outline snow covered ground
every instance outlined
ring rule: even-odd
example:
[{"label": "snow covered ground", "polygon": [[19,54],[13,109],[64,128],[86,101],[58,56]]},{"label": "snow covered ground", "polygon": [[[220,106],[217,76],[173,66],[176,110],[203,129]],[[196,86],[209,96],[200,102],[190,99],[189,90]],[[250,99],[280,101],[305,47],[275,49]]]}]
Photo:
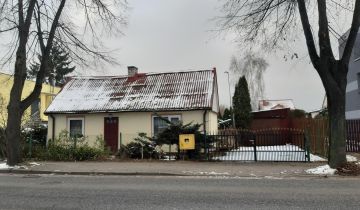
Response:
[{"label": "snow covered ground", "polygon": [[354,162],[358,161],[357,158],[351,155],[346,155],[347,161],[350,162]]},{"label": "snow covered ground", "polygon": [[335,174],[336,170],[337,169],[333,169],[328,165],[324,165],[322,166],[321,166],[314,168],[306,170],[305,172],[309,174],[326,175],[331,175]]},{"label": "snow covered ground", "polygon": [[[309,174],[326,175],[331,175],[335,174],[336,171],[337,170],[329,167],[331,166],[327,165],[323,165],[318,167],[306,170],[305,172]],[[351,155],[346,155],[347,161],[350,162],[356,162],[358,163],[355,164],[360,164],[360,162],[358,162],[358,159],[355,157]]]},{"label": "snow covered ground", "polygon": [[[305,151],[296,145],[292,145],[288,144],[289,145],[266,146],[256,146],[257,154],[257,160],[262,161],[306,161],[305,155]],[[225,153],[225,155],[217,157],[214,157],[214,160],[227,160],[238,161],[236,160],[253,161],[254,159],[254,147],[240,147]],[[325,161],[327,160],[314,154],[310,154],[310,161]]]},{"label": "snow covered ground", "polygon": [[15,166],[13,167],[7,165],[6,162],[0,162],[0,170],[13,169],[28,169],[28,166],[32,167],[41,165],[41,164],[34,162],[29,162],[26,167],[26,165]]},{"label": "snow covered ground", "polygon": [[10,167],[5,163],[0,163],[0,170],[3,169],[9,169]]}]

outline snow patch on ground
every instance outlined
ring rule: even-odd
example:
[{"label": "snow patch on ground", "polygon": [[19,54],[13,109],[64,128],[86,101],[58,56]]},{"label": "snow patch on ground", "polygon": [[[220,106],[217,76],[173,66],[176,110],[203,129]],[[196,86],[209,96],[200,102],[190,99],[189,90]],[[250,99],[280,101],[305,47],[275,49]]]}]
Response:
[{"label": "snow patch on ground", "polygon": [[8,166],[6,162],[4,163],[0,163],[0,170],[13,169],[29,169],[25,166],[15,166],[11,167],[13,166]]},{"label": "snow patch on ground", "polygon": [[208,172],[196,171],[183,171],[183,173],[187,174],[206,175],[214,175],[212,176],[216,175],[214,176],[223,175],[229,175],[229,173],[227,172],[218,172],[212,171]]},{"label": "snow patch on ground", "polygon": [[[311,154],[310,155],[310,160],[313,162],[323,161],[327,161],[327,159]],[[357,158],[351,155],[346,155],[346,158],[348,162],[356,162],[357,160]]]},{"label": "snow patch on ground", "polygon": [[[262,161],[308,161],[305,157],[305,151],[299,147],[295,145],[287,144],[288,145],[265,146],[256,146],[257,154],[257,160]],[[240,147],[225,153],[225,155],[213,158],[216,160],[227,160],[236,161],[240,160],[245,161],[255,161],[254,154],[254,147]],[[310,154],[310,161],[325,161],[327,160],[314,154]]]},{"label": "snow patch on ground", "polygon": [[159,160],[171,161],[175,161],[176,160],[176,156],[168,156],[166,155],[162,157],[163,158]]},{"label": "snow patch on ground", "polygon": [[321,166],[314,168],[306,170],[304,171],[309,174],[326,175],[331,175],[335,174],[336,170],[337,169],[333,169],[328,165],[325,165]]},{"label": "snow patch on ground", "polygon": [[310,154],[310,161],[313,162],[317,162],[328,161],[326,159],[316,155],[312,154]]},{"label": "snow patch on ground", "polygon": [[0,163],[0,169],[8,169],[12,167],[9,166],[5,163]]},{"label": "snow patch on ground", "polygon": [[346,158],[348,162],[356,162],[357,160],[357,158],[351,155],[346,155]]},{"label": "snow patch on ground", "polygon": [[34,162],[29,162],[29,165],[34,166],[40,166],[41,164]]}]

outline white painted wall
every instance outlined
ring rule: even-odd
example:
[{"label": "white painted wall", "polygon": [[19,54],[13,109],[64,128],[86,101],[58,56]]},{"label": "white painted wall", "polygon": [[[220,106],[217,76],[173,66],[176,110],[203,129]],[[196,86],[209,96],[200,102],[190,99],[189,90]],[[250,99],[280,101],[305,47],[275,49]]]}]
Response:
[{"label": "white painted wall", "polygon": [[[123,112],[119,113],[112,113],[112,117],[119,117],[119,144],[127,144],[133,140],[140,132],[144,132],[151,136],[152,134],[152,118],[155,114],[152,112]],[[84,118],[84,135],[87,137],[89,145],[94,145],[97,136],[104,136],[104,118],[110,115],[106,113],[95,113],[93,114],[86,114],[82,115],[76,114],[57,114],[53,115],[55,118],[55,137],[58,137],[61,131],[67,130],[68,118],[77,117]],[[182,111],[162,112],[158,112],[159,115],[180,115],[184,125],[191,122],[203,124],[203,110],[197,110],[195,111]],[[207,132],[217,132],[217,114],[211,111],[207,111],[206,118],[206,128]],[[52,139],[52,127],[53,123],[51,117],[49,117],[48,126],[48,139]]]}]

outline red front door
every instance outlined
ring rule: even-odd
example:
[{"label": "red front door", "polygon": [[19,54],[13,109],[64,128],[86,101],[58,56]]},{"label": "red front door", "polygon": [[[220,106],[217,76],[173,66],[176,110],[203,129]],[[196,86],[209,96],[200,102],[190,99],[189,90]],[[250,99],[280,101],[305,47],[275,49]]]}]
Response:
[{"label": "red front door", "polygon": [[110,149],[113,152],[117,152],[118,148],[118,133],[119,128],[118,123],[118,117],[105,117],[104,120],[104,138],[106,147]]}]

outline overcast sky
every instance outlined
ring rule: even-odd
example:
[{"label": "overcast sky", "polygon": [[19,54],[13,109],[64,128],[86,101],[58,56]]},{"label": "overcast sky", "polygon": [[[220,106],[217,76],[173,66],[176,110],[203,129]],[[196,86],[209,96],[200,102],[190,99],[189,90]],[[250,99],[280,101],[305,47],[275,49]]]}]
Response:
[{"label": "overcast sky", "polygon": [[[105,74],[127,74],[126,65],[136,65],[142,73],[186,70],[209,69],[216,67],[218,76],[220,104],[229,105],[229,97],[227,77],[223,72],[229,69],[230,60],[232,55],[241,56],[244,51],[240,48],[231,35],[227,36],[220,36],[210,30],[216,29],[216,25],[211,19],[219,15],[220,1],[216,0],[197,1],[191,0],[173,0],[169,1],[159,0],[129,0],[130,8],[129,15],[129,21],[124,37],[109,40],[106,45],[119,49],[116,56],[122,67],[109,67]],[[310,64],[309,58],[306,54],[304,39],[299,39],[296,48],[300,55],[299,59],[286,61],[283,56],[289,52],[279,52],[266,56],[269,66],[264,76],[265,84],[265,99],[293,99],[296,107],[310,111],[321,108],[322,103],[325,93],[318,75]],[[231,81],[233,87],[235,81],[234,77]]]}]

